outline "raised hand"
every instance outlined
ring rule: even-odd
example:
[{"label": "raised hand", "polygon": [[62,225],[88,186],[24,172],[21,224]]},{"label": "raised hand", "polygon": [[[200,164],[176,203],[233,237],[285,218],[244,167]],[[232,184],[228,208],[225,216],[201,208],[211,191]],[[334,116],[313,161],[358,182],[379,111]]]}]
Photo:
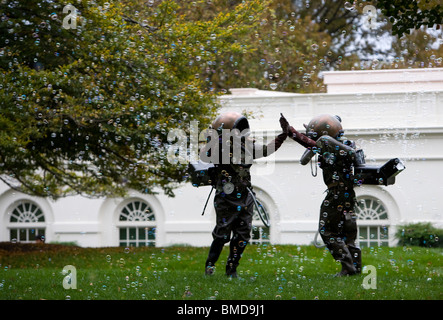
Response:
[{"label": "raised hand", "polygon": [[284,117],[282,113],[281,116],[279,120],[281,128],[282,128],[283,132],[288,133],[289,126],[290,126],[288,122],[285,117]]}]

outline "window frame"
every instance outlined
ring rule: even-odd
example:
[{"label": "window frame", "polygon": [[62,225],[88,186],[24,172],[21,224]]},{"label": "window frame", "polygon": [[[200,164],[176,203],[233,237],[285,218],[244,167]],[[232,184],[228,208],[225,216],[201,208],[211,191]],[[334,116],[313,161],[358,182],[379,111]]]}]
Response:
[{"label": "window frame", "polygon": [[[9,241],[14,242],[27,243],[31,243],[35,242],[35,237],[38,235],[46,236],[46,229],[47,225],[46,220],[46,215],[42,208],[38,204],[30,200],[24,199],[16,201],[11,207],[10,214],[8,219],[7,226],[9,237]],[[24,214],[28,214],[32,213],[35,217],[37,221],[26,221],[30,216],[24,217],[25,221],[20,221],[21,215]],[[17,210],[21,206],[26,210]],[[18,217],[14,212],[19,212]],[[28,209],[25,205],[29,205]],[[29,210],[34,207],[36,209]],[[10,221],[14,219],[16,221]],[[24,235],[24,239],[22,238]]]},{"label": "window frame", "polygon": [[[152,206],[149,202],[142,199],[132,198],[123,202],[121,206],[119,206],[116,225],[118,230],[117,234],[118,240],[118,246],[134,247],[153,246],[157,246],[157,223],[158,223],[155,212],[152,208]],[[143,208],[150,211],[146,215],[146,220],[139,220],[140,214],[138,213],[131,218],[138,218],[135,220],[128,220],[128,218],[131,214],[131,212],[124,212],[124,210],[129,211],[132,207],[134,212],[137,212],[140,208],[140,206],[135,206],[131,204],[138,202],[147,205]],[[126,220],[120,220],[122,215],[126,216]],[[124,240],[122,237],[123,229],[126,235]],[[136,236],[131,239],[131,233]],[[144,228],[145,233],[141,232]],[[150,237],[149,232],[153,233]],[[144,237],[140,236],[144,233]]]},{"label": "window frame", "polygon": [[[354,210],[357,216],[357,240],[360,247],[386,246],[390,246],[390,232],[391,224],[389,219],[390,215],[387,207],[382,200],[376,197],[365,195],[357,198],[357,203],[361,203],[364,199],[366,205],[368,200],[371,201],[371,205],[368,209],[376,212],[363,215],[359,214],[362,210],[356,203]],[[372,217],[371,219],[362,219],[362,217]],[[364,235],[362,235],[362,230],[365,230]],[[377,204],[374,208],[374,200]],[[372,239],[371,235],[376,235]]]}]

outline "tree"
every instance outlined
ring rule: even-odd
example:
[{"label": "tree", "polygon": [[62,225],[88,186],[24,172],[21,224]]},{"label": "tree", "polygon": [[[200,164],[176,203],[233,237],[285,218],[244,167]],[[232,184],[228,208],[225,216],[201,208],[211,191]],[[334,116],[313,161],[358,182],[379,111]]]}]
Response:
[{"label": "tree", "polygon": [[[218,54],[212,64],[201,71],[200,75],[215,91],[228,92],[230,88],[243,87],[253,87],[266,90],[274,90],[296,92],[317,92],[322,90],[322,83],[318,79],[318,74],[337,54],[330,49],[332,39],[327,33],[319,31],[318,26],[310,17],[302,17],[297,12],[291,0],[273,0],[262,10],[258,23],[252,26],[247,33],[235,39],[242,52],[227,52]],[[204,10],[193,10],[194,21],[204,20],[216,15],[229,12],[234,5],[241,2],[240,0],[214,0],[207,4]]]},{"label": "tree", "polygon": [[443,67],[443,46],[440,39],[431,33],[430,33],[425,30],[418,29],[420,30],[413,30],[411,34],[403,35],[399,38],[395,37],[392,44],[393,53],[389,62],[380,66],[383,68],[424,68]]},{"label": "tree", "polygon": [[[443,50],[441,39],[442,32],[438,24],[429,29],[432,24],[428,26],[418,23],[414,27],[410,25],[409,32],[397,33],[396,31],[399,27],[398,23],[404,23],[398,21],[391,16],[385,16],[386,10],[378,9],[376,12],[373,28],[364,34],[367,44],[357,48],[359,52],[360,61],[355,61],[355,67],[362,69],[416,68],[424,68],[441,67]],[[416,15],[421,13],[420,9],[427,10],[435,10],[438,6],[438,2],[434,1],[424,1],[411,4],[410,9],[418,4]],[[371,11],[375,7],[366,1],[354,1],[353,6],[357,12],[367,20],[369,15],[364,16],[365,7],[369,6]],[[404,10],[403,6],[406,2],[398,1],[398,15]],[[373,2],[377,7],[381,7],[381,2]],[[395,2],[390,1],[388,6],[395,5]],[[385,48],[379,49],[379,44]],[[413,15],[412,10],[407,13]],[[408,23],[414,21],[412,17]]]},{"label": "tree", "polygon": [[443,7],[439,0],[416,1],[414,0],[377,0],[376,5],[389,20],[392,24],[392,33],[400,37],[405,34],[409,33],[410,29],[420,29],[421,26],[434,27],[435,24],[438,29],[442,23],[443,25]]},{"label": "tree", "polygon": [[74,1],[75,10],[63,13],[66,2],[29,0],[25,2],[4,0],[0,5],[0,179],[12,188],[29,194],[54,198],[76,194],[94,197],[125,194],[129,189],[152,193],[160,189],[172,197],[174,187],[186,178],[186,166],[167,162],[166,156],[168,147],[167,132],[173,129],[189,130],[189,120],[199,121],[201,127],[206,127],[217,109],[216,92],[208,88],[207,83],[195,74],[225,52],[242,53],[244,49],[234,40],[257,23],[264,4],[257,0],[245,1],[235,6],[231,12],[220,14],[205,21],[192,21],[180,12],[183,1],[149,1],[144,9],[148,12],[142,20],[135,7],[141,2]]},{"label": "tree", "polygon": [[[333,69],[340,69],[349,70],[360,63],[361,56],[376,52],[370,41],[371,37],[370,30],[363,30],[361,16],[363,6],[351,5],[345,0],[324,1],[320,0],[301,1],[283,0],[273,0],[264,8],[260,22],[253,27],[244,37],[235,40],[246,49],[253,49],[244,54],[238,55],[232,54],[220,55],[213,65],[202,72],[202,76],[217,90],[225,93],[230,88],[247,86],[267,90],[274,90],[305,93],[326,91],[321,76],[321,72]],[[207,18],[220,12],[226,12],[230,10],[230,6],[241,0],[222,1],[218,0],[206,5],[205,10],[194,11],[194,19],[198,20]],[[363,35],[367,35],[368,39],[363,39]]]}]

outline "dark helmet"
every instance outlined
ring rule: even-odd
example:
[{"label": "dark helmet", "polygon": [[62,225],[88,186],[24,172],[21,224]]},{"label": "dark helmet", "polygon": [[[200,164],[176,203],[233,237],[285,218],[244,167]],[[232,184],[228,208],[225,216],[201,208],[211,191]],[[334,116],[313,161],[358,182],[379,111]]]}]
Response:
[{"label": "dark helmet", "polygon": [[308,125],[304,125],[306,129],[306,135],[312,139],[315,140],[324,135],[328,135],[334,138],[338,138],[339,136],[343,134],[343,129],[341,123],[341,119],[339,116],[335,116],[327,114],[323,114],[313,118]]},{"label": "dark helmet", "polygon": [[227,129],[237,129],[241,132],[246,129],[249,129],[249,123],[246,117],[239,113],[235,112],[227,112],[218,116],[213,122],[211,126],[211,128],[216,130]]}]

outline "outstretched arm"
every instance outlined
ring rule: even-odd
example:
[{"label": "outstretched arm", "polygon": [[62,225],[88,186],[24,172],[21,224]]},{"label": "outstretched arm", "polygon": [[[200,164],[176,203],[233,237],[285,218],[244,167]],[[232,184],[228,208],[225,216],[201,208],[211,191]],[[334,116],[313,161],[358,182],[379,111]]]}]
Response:
[{"label": "outstretched arm", "polygon": [[267,145],[259,146],[254,145],[254,159],[260,158],[262,157],[266,157],[277,151],[280,148],[287,136],[288,135],[284,132],[280,134],[273,140],[268,144]]},{"label": "outstretched arm", "polygon": [[306,148],[310,148],[317,147],[316,141],[315,141],[311,139],[305,135],[301,133],[296,130],[291,126],[289,126],[288,131],[288,136]]},{"label": "outstretched arm", "polygon": [[281,146],[286,139],[288,135],[287,132],[288,123],[284,117],[282,115],[279,121],[280,121],[280,125],[282,129],[282,133],[281,133],[272,141],[269,144],[265,145],[259,147],[254,145],[254,159],[260,158],[262,157],[266,157],[277,151]]},{"label": "outstretched arm", "polygon": [[282,114],[281,115],[280,122],[282,126],[283,131],[286,131],[289,137],[300,144],[306,148],[309,148],[316,147],[316,142],[305,135],[301,133],[296,130],[291,126],[290,126],[288,122]]}]

